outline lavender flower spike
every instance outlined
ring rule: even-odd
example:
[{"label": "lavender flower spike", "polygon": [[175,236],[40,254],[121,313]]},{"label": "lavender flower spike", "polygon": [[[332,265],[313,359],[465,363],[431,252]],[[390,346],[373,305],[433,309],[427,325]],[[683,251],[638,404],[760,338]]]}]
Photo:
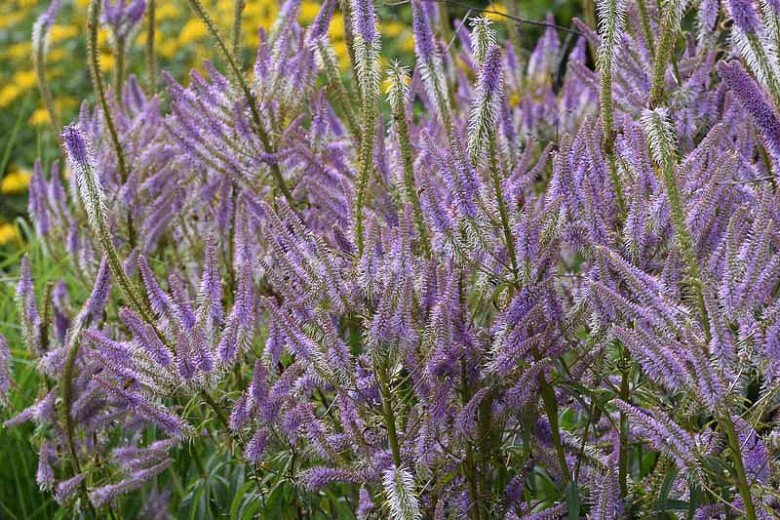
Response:
[{"label": "lavender flower spike", "polygon": [[501,47],[493,44],[488,50],[481,71],[477,88],[477,96],[471,114],[469,125],[468,151],[471,159],[475,164],[479,163],[479,157],[486,140],[490,139],[497,121],[498,105],[502,91],[502,62],[503,56]]},{"label": "lavender flower spike", "polygon": [[81,130],[75,124],[65,127],[62,135],[71,171],[75,178],[78,191],[78,196],[82,203],[92,226],[99,229],[105,227],[104,217],[106,209],[104,193],[97,172],[94,156]]},{"label": "lavender flower spike", "polygon": [[353,14],[355,22],[355,28],[359,36],[361,36],[365,43],[370,43],[375,41],[378,36],[375,25],[375,14],[373,0],[353,0],[352,5]]},{"label": "lavender flower spike", "polygon": [[307,35],[307,39],[310,44],[316,42],[321,39],[327,37],[328,32],[335,8],[336,4],[336,0],[324,0],[320,9],[315,19],[311,25]]},{"label": "lavender flower spike", "polygon": [[772,156],[780,161],[780,120],[776,111],[772,106],[763,91],[756,82],[745,70],[739,62],[732,61],[728,63],[719,63],[717,67],[718,73],[738,100],[740,104],[750,116],[766,143]]},{"label": "lavender flower spike", "polygon": [[415,39],[415,49],[419,60],[424,62],[433,59],[436,53],[436,47],[434,35],[426,14],[421,5],[419,0],[415,0],[411,1],[413,20],[413,31]]},{"label": "lavender flower spike", "polygon": [[728,7],[733,20],[736,26],[745,33],[752,33],[756,31],[762,26],[755,6],[753,0],[729,0]]},{"label": "lavender flower spike", "polygon": [[8,392],[11,387],[11,378],[9,368],[9,362],[11,358],[10,351],[5,336],[0,333],[0,404],[8,406]]}]

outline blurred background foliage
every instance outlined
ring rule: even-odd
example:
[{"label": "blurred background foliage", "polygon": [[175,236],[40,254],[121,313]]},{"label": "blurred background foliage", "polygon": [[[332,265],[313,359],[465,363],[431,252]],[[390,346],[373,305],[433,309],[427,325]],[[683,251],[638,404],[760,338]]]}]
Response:
[{"label": "blurred background foliage", "polygon": [[[42,243],[37,242],[26,220],[27,188],[35,159],[40,157],[45,167],[61,158],[55,130],[39,96],[32,60],[31,34],[33,23],[48,5],[48,0],[0,0],[0,333],[6,335],[14,358],[15,388],[12,409],[0,408],[0,424],[12,414],[12,410],[32,401],[38,384],[32,362],[22,347],[14,300],[17,263],[24,253],[30,254],[36,288],[44,287],[47,281],[65,280],[71,287],[73,274],[44,254]],[[75,118],[82,100],[93,101],[85,55],[86,13],[89,0],[66,0],[51,31],[46,70],[57,110],[64,123]],[[30,425],[9,429],[0,428],[0,519],[57,518],[64,514],[35,485],[37,459],[29,439],[37,433]],[[186,0],[156,0],[156,49],[159,69],[167,71],[181,81],[192,68],[202,70],[202,60],[216,58],[205,25],[191,16]],[[509,0],[515,5],[468,0],[451,0],[447,5],[452,21],[477,14],[481,8],[504,14],[510,9],[524,19],[541,20],[551,14],[558,25],[568,26],[590,0]],[[209,504],[219,503],[239,517],[252,516],[256,508],[245,509],[245,503],[252,503],[243,484],[248,477],[241,468],[229,481],[204,481],[200,487],[183,490],[187,499],[181,510],[189,511],[188,518],[210,517]],[[413,43],[408,2],[378,1],[384,63],[397,59],[407,65],[413,65]],[[243,16],[243,63],[250,63],[259,40],[257,27],[270,28],[279,8],[279,0],[247,0]],[[205,0],[210,12],[226,32],[232,24],[233,0]],[[341,16],[337,13],[331,25],[330,37],[343,68],[349,66]],[[285,503],[280,497],[297,491],[289,484],[280,486],[268,500],[263,518],[295,518],[295,513],[276,511],[273,505]],[[130,72],[143,74],[143,49],[147,31],[144,24],[129,49]],[[104,72],[110,76],[114,63],[105,28],[100,34],[101,62]],[[522,24],[523,46],[530,53],[544,27]],[[303,0],[299,19],[304,26],[313,20],[321,4],[315,0]],[[328,497],[323,509],[343,507],[349,512],[349,497]],[[501,15],[489,14],[499,29],[512,21]],[[220,464],[216,452],[205,464]],[[129,504],[137,512],[144,504]],[[187,456],[176,458],[188,465]],[[287,461],[278,461],[281,471]]]}]

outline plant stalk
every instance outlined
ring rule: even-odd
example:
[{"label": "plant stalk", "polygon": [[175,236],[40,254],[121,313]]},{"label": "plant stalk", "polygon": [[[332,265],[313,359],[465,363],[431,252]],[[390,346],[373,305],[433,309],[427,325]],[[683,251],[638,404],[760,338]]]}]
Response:
[{"label": "plant stalk", "polygon": [[157,63],[155,47],[155,14],[155,0],[148,0],[147,5],[147,27],[145,51],[145,56],[148,79],[147,91],[149,95],[153,95],[156,90],[156,75]]}]

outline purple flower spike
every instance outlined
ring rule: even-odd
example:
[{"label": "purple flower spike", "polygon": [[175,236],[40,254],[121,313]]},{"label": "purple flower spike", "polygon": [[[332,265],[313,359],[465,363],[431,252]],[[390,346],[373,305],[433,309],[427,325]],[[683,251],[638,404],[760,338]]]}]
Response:
[{"label": "purple flower spike", "polygon": [[111,291],[111,274],[106,257],[104,256],[101,262],[95,281],[93,288],[86,305],[86,309],[89,315],[96,318],[105,310]]},{"label": "purple flower spike", "polygon": [[493,96],[497,93],[501,85],[503,52],[501,46],[493,45],[488,51],[481,72],[480,83],[485,90],[486,94]]},{"label": "purple flower spike", "polygon": [[415,40],[415,46],[419,60],[427,61],[433,58],[436,51],[436,47],[434,35],[426,14],[422,7],[420,0],[412,0],[413,29]]},{"label": "purple flower spike", "polygon": [[745,33],[751,33],[756,31],[762,26],[753,0],[729,0],[728,5],[730,13],[736,26]]},{"label": "purple flower spike", "polygon": [[780,160],[780,120],[776,111],[768,100],[765,94],[756,82],[745,70],[739,62],[732,61],[728,63],[719,63],[717,67],[719,74],[741,105],[750,116],[762,136],[766,142],[773,157]]},{"label": "purple flower spike", "polygon": [[356,32],[363,38],[364,42],[369,43],[374,42],[378,37],[375,25],[375,13],[373,0],[353,0],[352,6]]},{"label": "purple flower spike", "polygon": [[76,125],[71,125],[64,128],[62,135],[64,144],[69,158],[69,161],[76,165],[87,164],[90,160],[90,156],[88,152],[88,148],[83,134]]},{"label": "purple flower spike", "polygon": [[9,348],[5,337],[0,333],[0,403],[7,403],[7,396],[11,386],[11,379],[9,369],[9,364],[11,357]]},{"label": "purple flower spike", "polygon": [[311,25],[308,32],[307,39],[310,45],[317,42],[317,41],[327,37],[328,32],[335,8],[336,4],[336,0],[325,0],[322,4],[320,9],[315,19]]},{"label": "purple flower spike", "polygon": [[137,27],[143,16],[146,8],[146,0],[140,0],[122,0],[105,0],[104,4],[103,17],[105,22],[109,25],[116,36],[121,38],[125,38],[131,34]]}]

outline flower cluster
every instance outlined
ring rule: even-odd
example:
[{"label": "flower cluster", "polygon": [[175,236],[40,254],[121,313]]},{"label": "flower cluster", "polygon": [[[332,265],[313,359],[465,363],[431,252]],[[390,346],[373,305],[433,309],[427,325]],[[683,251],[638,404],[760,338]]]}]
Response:
[{"label": "flower cluster", "polygon": [[[122,495],[142,487],[162,496],[162,482],[208,478],[197,453],[213,453],[225,468],[244,467],[256,501],[286,485],[288,502],[302,517],[325,518],[340,512],[337,489],[358,518],[629,518],[683,510],[695,518],[770,518],[779,514],[780,268],[780,207],[775,178],[780,167],[777,11],[749,0],[731,0],[724,12],[707,0],[697,7],[698,34],[681,37],[690,4],[600,0],[598,31],[577,20],[572,30],[549,25],[530,57],[500,37],[488,19],[454,20],[456,43],[445,41],[451,22],[435,2],[411,0],[416,59],[413,71],[397,63],[388,72],[384,102],[377,13],[371,0],[344,1],[353,76],[342,79],[327,33],[336,1],[327,0],[308,30],[297,23],[301,0],[287,0],[270,30],[264,30],[249,77],[200,0],[188,2],[212,34],[226,71],[209,62],[184,85],[166,75],[167,92],[147,94],[131,76],[113,102],[84,108],[62,135],[70,171],[69,188],[39,165],[31,182],[30,213],[44,242],[63,255],[92,293],[78,302],[64,283],[49,287],[39,302],[26,259],[17,291],[23,334],[45,380],[40,399],[6,423],[36,422],[41,428],[39,480],[63,505],[96,514],[122,505]],[[195,470],[176,463],[186,449],[198,456]],[[8,371],[1,371],[0,392],[9,391]]]}]

